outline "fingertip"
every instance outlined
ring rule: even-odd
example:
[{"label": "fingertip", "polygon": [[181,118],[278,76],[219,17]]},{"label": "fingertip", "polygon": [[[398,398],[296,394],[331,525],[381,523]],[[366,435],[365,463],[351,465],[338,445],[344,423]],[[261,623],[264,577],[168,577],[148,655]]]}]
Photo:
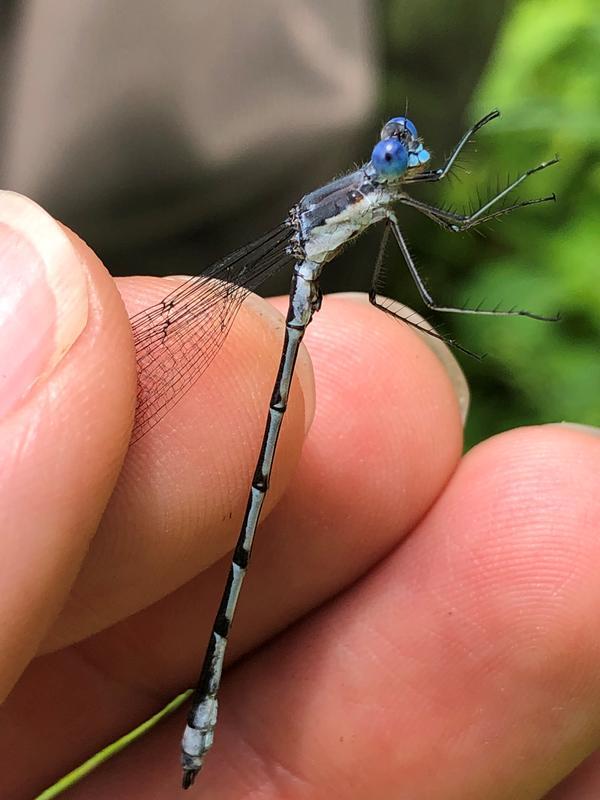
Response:
[{"label": "fingertip", "polygon": [[595,426],[585,424],[562,421],[558,423],[548,423],[547,427],[555,427],[560,430],[573,432],[590,437],[600,438],[600,428]]},{"label": "fingertip", "polygon": [[[444,339],[436,332],[434,327],[423,316],[404,304],[397,301],[383,298],[385,309],[396,315],[400,324],[404,320],[409,333],[417,337],[436,357],[446,373],[457,400],[463,427],[467,419],[470,401],[470,392],[466,377],[459,363],[451,349]],[[337,295],[340,299],[358,303],[384,316],[385,312],[371,304],[368,295],[358,292],[350,292]]]},{"label": "fingertip", "polygon": [[434,581],[450,606],[463,609],[460,617],[473,619],[482,635],[481,650],[492,647],[498,664],[509,670],[524,669],[528,679],[547,665],[553,670],[553,678],[563,682],[569,671],[574,679],[592,680],[597,671],[600,654],[596,649],[598,593],[596,576],[600,567],[600,545],[597,534],[600,524],[600,495],[597,490],[597,476],[600,469],[600,447],[597,439],[552,424],[510,430],[479,444],[466,455],[444,494],[417,533],[420,557],[413,567],[414,580]]},{"label": "fingertip", "polygon": [[[34,651],[62,604],[85,554],[116,479],[126,447],[132,416],[135,382],[131,337],[126,315],[113,282],[97,257],[79,240],[30,199],[19,196],[9,199],[19,221],[9,220],[13,257],[24,263],[23,298],[12,304],[5,322],[14,330],[20,323],[20,315],[29,320],[31,336],[25,331],[21,342],[13,342],[17,364],[38,365],[39,373],[0,424],[0,447],[3,453],[2,507],[3,513],[2,563],[11,567],[4,574],[2,618],[3,654],[12,665],[4,673],[7,686]],[[53,343],[44,365],[30,354],[35,341]],[[33,326],[46,326],[47,338],[37,339]],[[15,248],[15,235],[21,237]]]},{"label": "fingertip", "polygon": [[88,317],[88,295],[86,274],[66,235],[49,214],[28,198],[14,192],[0,191],[0,248],[2,253],[1,294],[4,307],[13,311],[2,315],[2,336],[0,340],[0,360],[2,367],[0,378],[0,416],[4,417],[24,402],[31,389],[48,376],[73,345],[85,327]]}]

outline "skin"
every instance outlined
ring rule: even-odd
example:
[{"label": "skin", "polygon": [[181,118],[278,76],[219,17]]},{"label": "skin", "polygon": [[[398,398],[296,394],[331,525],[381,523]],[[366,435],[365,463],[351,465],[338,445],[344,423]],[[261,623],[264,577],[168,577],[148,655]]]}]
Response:
[{"label": "skin", "polygon": [[[442,361],[420,337],[355,296],[328,296],[307,335],[275,466],[272,486],[234,628],[214,750],[190,796],[197,798],[401,800],[584,800],[600,796],[600,715],[600,491],[600,438],[587,431],[554,425],[512,430],[485,442],[461,458],[462,424],[445,354]],[[114,282],[92,251],[72,236],[89,274],[91,305],[88,326],[58,367],[0,427],[0,446],[8,479],[0,485],[3,514],[0,678],[5,702],[0,712],[0,796],[6,800],[31,798],[81,761],[148,717],[194,680],[243,510],[281,341],[282,320],[271,304],[253,299],[244,305],[218,359],[167,418],[128,452],[135,394],[135,365],[126,306],[131,313],[163,296],[175,281],[135,277]],[[184,723],[181,711],[70,791],[76,799],[179,797],[178,740]],[[31,500],[42,496],[44,515]]]}]

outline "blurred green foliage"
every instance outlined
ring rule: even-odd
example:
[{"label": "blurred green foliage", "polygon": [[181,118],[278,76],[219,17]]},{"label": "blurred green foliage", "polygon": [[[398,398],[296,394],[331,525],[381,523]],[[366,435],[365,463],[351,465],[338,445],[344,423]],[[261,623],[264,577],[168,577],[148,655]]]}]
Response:
[{"label": "blurred green foliage", "polygon": [[[596,0],[520,0],[498,19],[489,11],[475,50],[482,53],[482,40],[493,35],[491,55],[472,84],[472,97],[464,112],[463,126],[496,106],[502,110],[502,117],[484,129],[462,163],[469,173],[459,170],[455,180],[427,195],[429,202],[459,208],[477,202],[476,188],[484,198],[524,170],[559,153],[561,163],[529,178],[511,200],[557,193],[558,202],[526,208],[485,227],[483,239],[476,232],[458,237],[427,225],[427,235],[409,229],[418,261],[428,277],[431,291],[440,302],[516,306],[549,315],[560,310],[563,320],[555,324],[519,319],[457,316],[435,317],[434,324],[470,348],[490,353],[482,362],[460,357],[473,389],[473,403],[467,433],[468,444],[515,425],[564,420],[600,425],[600,110],[600,17]],[[391,66],[407,32],[406,4],[389,1],[385,17]],[[396,67],[388,79],[384,110],[398,109],[399,83],[404,77]],[[462,111],[460,100],[473,77],[472,54],[459,81],[458,113]],[[441,117],[453,116],[446,97],[430,98]],[[428,145],[430,137],[420,118],[420,102],[414,115]],[[393,288],[395,296],[406,297],[406,281]],[[452,136],[445,149],[455,140],[455,120],[451,120]],[[456,72],[461,73],[461,61],[456,61]]]}]

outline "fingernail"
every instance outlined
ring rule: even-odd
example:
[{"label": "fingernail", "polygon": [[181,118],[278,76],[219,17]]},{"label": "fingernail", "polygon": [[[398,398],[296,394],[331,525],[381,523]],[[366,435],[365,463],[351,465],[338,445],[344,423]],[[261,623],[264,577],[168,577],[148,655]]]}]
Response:
[{"label": "fingernail", "polygon": [[591,436],[600,437],[600,428],[594,426],[583,424],[563,421],[558,423],[549,423],[551,424],[581,432]]},{"label": "fingernail", "polygon": [[0,416],[4,416],[19,404],[35,384],[49,375],[76,340],[86,325],[88,312],[87,284],[85,271],[67,235],[53,218],[33,201],[15,193],[0,190]]}]

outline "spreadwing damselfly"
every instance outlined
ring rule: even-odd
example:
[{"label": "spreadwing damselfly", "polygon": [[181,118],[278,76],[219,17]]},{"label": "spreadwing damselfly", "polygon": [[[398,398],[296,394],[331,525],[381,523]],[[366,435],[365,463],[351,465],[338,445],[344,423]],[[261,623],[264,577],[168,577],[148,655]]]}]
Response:
[{"label": "spreadwing damselfly", "polygon": [[[404,116],[391,118],[384,126],[367,164],[304,196],[290,211],[287,219],[259,239],[221,259],[198,276],[189,279],[156,304],[135,315],[131,320],[137,356],[138,378],[137,408],[132,440],[139,440],[170,411],[210,364],[218,352],[245,297],[278,271],[290,266],[293,273],[281,356],[267,413],[265,429],[249,493],[243,522],[191,705],[182,742],[183,788],[190,788],[213,742],[218,706],[217,698],[228,637],[271,475],[272,466],[298,352],[305,331],[322,302],[319,280],[322,269],[349,243],[377,222],[385,226],[369,299],[376,306],[405,323],[421,329],[421,324],[406,318],[379,300],[377,282],[390,232],[426,306],[435,311],[484,315],[522,316],[545,321],[557,320],[522,309],[466,308],[439,305],[430,294],[409,251],[399,225],[395,209],[404,205],[415,209],[449,232],[460,233],[524,207],[553,200],[555,195],[503,204],[506,197],[530,176],[557,162],[557,157],[528,170],[469,215],[463,215],[424,203],[408,194],[406,189],[415,184],[440,181],[449,175],[462,149],[479,129],[500,115],[495,109],[465,132],[443,165],[435,169],[414,124]],[[430,335],[442,338],[437,332],[425,329]],[[444,340],[463,350],[455,341]]]}]

